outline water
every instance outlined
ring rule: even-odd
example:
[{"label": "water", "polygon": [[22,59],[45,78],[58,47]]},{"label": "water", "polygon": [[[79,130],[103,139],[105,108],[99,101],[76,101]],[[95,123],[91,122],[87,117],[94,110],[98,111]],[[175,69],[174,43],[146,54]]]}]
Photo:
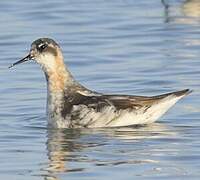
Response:
[{"label": "water", "polygon": [[[133,0],[100,0],[67,0],[21,1],[15,0],[11,1],[1,0],[0,5],[0,49],[1,53],[0,60],[0,154],[0,179],[19,180],[36,180],[45,179],[52,180],[75,179],[190,179],[200,179],[200,107],[199,102],[200,92],[199,88],[200,70],[200,1],[196,0],[191,1],[169,0],[162,3],[160,0],[137,1]],[[23,57],[28,51],[31,42],[40,37],[50,37],[56,39],[62,47],[66,62],[76,79],[89,88],[100,92],[145,95],[153,95],[191,87],[195,91],[181,101],[156,123],[149,126],[110,129],[54,130],[46,129],[47,121],[45,113],[46,99],[46,89],[45,78],[38,65],[31,63],[20,65],[11,70],[7,69],[9,65]]]}]

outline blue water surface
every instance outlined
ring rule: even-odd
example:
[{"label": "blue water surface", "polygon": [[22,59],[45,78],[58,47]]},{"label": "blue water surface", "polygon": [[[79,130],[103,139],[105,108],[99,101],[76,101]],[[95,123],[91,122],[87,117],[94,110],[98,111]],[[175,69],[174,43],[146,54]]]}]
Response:
[{"label": "blue water surface", "polygon": [[[200,179],[200,173],[200,56],[200,0],[139,0],[53,0],[33,1],[1,0],[0,5],[0,105],[0,179],[11,180],[46,180],[83,179],[88,180],[119,179]],[[46,106],[46,85],[45,78],[39,66],[33,63],[27,63],[17,66],[11,70],[8,66],[26,55],[30,47],[31,42],[40,37],[50,37],[56,40],[62,47],[66,63],[76,79],[88,88],[105,93],[131,94],[142,95],[154,95],[189,88],[193,90],[192,94],[183,99],[156,123],[149,126],[105,129],[89,129],[73,130],[67,129],[59,130],[47,129]]]}]

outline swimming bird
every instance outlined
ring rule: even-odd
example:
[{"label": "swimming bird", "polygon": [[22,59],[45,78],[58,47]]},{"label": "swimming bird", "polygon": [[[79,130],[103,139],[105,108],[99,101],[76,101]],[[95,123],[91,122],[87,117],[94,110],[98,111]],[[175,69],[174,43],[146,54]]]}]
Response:
[{"label": "swimming bird", "polygon": [[191,92],[189,89],[169,93],[150,97],[148,96],[121,95],[117,94],[112,95],[99,93],[88,89],[83,86],[73,78],[73,76],[65,65],[63,55],[60,46],[53,40],[49,38],[41,38],[36,40],[31,44],[31,48],[27,56],[11,65],[10,68],[23,62],[33,60],[40,65],[45,75],[47,83],[47,103],[48,125],[54,128],[80,128],[85,127],[89,128],[106,127],[113,127],[146,124],[152,123],[162,116],[165,112],[179,100]]}]

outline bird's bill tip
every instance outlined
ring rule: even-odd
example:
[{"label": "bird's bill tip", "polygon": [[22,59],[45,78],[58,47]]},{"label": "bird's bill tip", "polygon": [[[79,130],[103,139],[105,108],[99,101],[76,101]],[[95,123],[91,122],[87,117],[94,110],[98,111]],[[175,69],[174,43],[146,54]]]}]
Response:
[{"label": "bird's bill tip", "polygon": [[29,60],[31,60],[31,55],[29,53],[27,56],[16,62],[12,64],[8,67],[9,69],[18,64],[20,64]]}]

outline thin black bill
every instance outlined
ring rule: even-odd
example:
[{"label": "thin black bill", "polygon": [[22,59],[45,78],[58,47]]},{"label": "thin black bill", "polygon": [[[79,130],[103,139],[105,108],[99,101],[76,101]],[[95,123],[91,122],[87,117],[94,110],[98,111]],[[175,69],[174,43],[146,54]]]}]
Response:
[{"label": "thin black bill", "polygon": [[20,64],[27,61],[32,59],[30,54],[27,55],[27,56],[20,60],[14,63],[10,66],[8,67],[11,68],[16,65],[19,64]]}]

